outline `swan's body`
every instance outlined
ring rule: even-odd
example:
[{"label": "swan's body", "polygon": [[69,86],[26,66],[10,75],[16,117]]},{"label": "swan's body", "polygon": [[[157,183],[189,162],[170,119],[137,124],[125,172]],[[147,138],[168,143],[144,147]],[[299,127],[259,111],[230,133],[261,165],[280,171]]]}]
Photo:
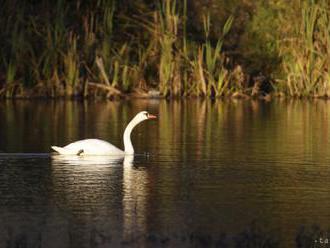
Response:
[{"label": "swan's body", "polygon": [[59,153],[63,155],[78,155],[82,154],[89,155],[107,155],[111,154],[118,155],[125,154],[125,152],[111,144],[111,143],[98,139],[83,139],[85,140],[80,140],[69,144],[63,147],[52,146],[51,148]]},{"label": "swan's body", "polygon": [[135,116],[127,126],[124,133],[123,137],[124,143],[124,151],[116,147],[108,142],[98,139],[86,139],[77,141],[69,144],[63,147],[53,146],[51,148],[60,154],[65,155],[82,155],[80,154],[89,155],[117,155],[134,154],[134,150],[131,142],[130,135],[134,127],[141,122],[148,119],[153,119],[157,117],[152,115],[145,111],[142,111]]}]

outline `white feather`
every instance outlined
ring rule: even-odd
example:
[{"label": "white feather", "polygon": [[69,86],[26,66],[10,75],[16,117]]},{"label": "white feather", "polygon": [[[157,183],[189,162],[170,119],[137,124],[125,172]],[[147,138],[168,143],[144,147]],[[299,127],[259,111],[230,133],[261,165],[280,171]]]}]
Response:
[{"label": "white feather", "polygon": [[118,148],[108,142],[98,139],[86,139],[77,141],[69,144],[63,147],[51,146],[52,149],[60,154],[65,155],[115,155],[134,154],[134,150],[131,142],[130,135],[134,127],[141,122],[145,120],[150,119],[157,118],[154,116],[149,114],[145,111],[142,111],[135,116],[127,126],[123,136],[125,151]]}]

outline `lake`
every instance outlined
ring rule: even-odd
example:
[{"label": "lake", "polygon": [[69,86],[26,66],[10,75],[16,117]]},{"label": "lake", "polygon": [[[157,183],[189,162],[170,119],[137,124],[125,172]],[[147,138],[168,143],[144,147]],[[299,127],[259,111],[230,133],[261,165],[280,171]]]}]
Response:
[{"label": "lake", "polygon": [[[306,101],[278,99],[270,102],[247,100],[186,100],[178,101],[156,100],[98,101],[1,101],[0,106],[0,247],[190,247],[330,247],[326,242],[330,237],[330,102],[321,100]],[[50,154],[50,145],[63,146],[76,140],[88,138],[100,138],[122,148],[122,135],[126,125],[135,114],[142,110],[146,110],[158,116],[157,120],[145,121],[133,130],[132,139],[136,154],[134,158],[116,159],[105,156],[94,157],[74,156],[64,157]]]}]

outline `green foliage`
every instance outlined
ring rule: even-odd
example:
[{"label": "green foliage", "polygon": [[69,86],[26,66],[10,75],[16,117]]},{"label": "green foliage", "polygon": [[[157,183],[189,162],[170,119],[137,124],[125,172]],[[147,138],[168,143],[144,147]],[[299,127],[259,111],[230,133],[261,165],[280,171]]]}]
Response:
[{"label": "green foliage", "polygon": [[279,53],[277,49],[277,43],[280,33],[275,32],[277,31],[280,25],[279,21],[280,15],[283,10],[283,6],[277,3],[280,1],[257,1],[255,4],[255,13],[247,24],[245,31],[240,40],[240,46],[239,50],[242,55],[242,63],[249,74],[254,74],[261,73],[268,76],[275,72],[279,68],[280,60]]},{"label": "green foliage", "polygon": [[[128,92],[138,88],[146,90],[152,87],[158,88],[160,94],[165,96],[170,95],[174,96],[195,94],[200,95],[210,95],[211,89],[218,89],[217,84],[226,78],[219,74],[223,69],[223,62],[224,56],[222,55],[223,37],[219,37],[215,48],[207,36],[201,44],[189,41],[187,28],[188,20],[188,1],[161,0],[153,7],[141,0],[133,3],[134,7],[125,9],[114,0],[99,0],[94,4],[87,1],[73,3],[61,0],[54,2],[44,0],[39,2],[24,3],[17,1],[5,1],[1,10],[0,25],[4,31],[1,35],[1,55],[4,62],[0,69],[0,79],[4,85],[14,83],[27,88],[32,88],[35,95],[60,96],[88,96],[90,87],[111,92]],[[232,22],[227,22],[223,31],[223,35],[229,31]],[[198,86],[201,91],[194,91],[196,74],[199,78]],[[8,17],[3,13],[12,13]],[[9,95],[13,95],[15,91],[10,91]],[[211,17],[208,21],[210,26]]]},{"label": "green foliage", "polygon": [[300,13],[293,23],[289,38],[280,43],[279,47],[281,51],[283,58],[282,64],[285,77],[283,81],[281,81],[282,87],[289,95],[296,96],[330,96],[330,83],[329,79],[330,59],[330,15],[328,2],[324,0],[318,1],[308,1],[301,3]]},{"label": "green foliage", "polygon": [[163,96],[220,96],[259,91],[255,76],[263,75],[272,83],[273,89],[292,95],[307,96],[330,96],[329,84],[330,76],[330,30],[329,3],[324,0],[306,1],[294,0],[289,2],[284,0],[210,1],[203,0],[195,1],[160,0],[156,1],[137,0],[120,2],[116,0],[78,1],[74,2],[59,0],[52,2],[48,0],[22,2],[5,0],[0,9],[0,26],[2,31],[0,35],[0,96],[12,97],[26,94],[55,97],[60,96],[78,96],[101,95],[109,97],[124,93],[147,91],[151,89],[158,91]]}]

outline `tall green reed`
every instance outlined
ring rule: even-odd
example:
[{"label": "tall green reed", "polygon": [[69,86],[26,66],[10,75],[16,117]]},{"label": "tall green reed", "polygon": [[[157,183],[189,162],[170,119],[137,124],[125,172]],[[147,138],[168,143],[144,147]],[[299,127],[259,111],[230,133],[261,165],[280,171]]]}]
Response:
[{"label": "tall green reed", "polygon": [[174,47],[175,43],[177,39],[178,29],[179,16],[177,12],[176,5],[176,1],[170,0],[164,0],[159,6],[159,10],[155,18],[156,28],[155,32],[159,35],[160,52],[159,73],[159,89],[161,94],[166,95],[172,93],[175,95],[179,94],[180,82],[175,81],[175,73],[176,61]]},{"label": "tall green reed", "polygon": [[[0,71],[8,85],[13,82],[18,85],[33,88],[30,92],[54,97],[59,96],[74,96],[79,95],[88,96],[89,86],[97,84],[99,90],[116,89],[125,92],[131,92],[138,88],[146,91],[152,88],[157,88],[163,96],[198,95],[222,95],[228,85],[229,73],[225,68],[225,57],[222,51],[224,37],[220,37],[217,43],[213,45],[206,34],[205,43],[201,44],[189,40],[187,34],[187,0],[182,3],[175,0],[168,0],[160,1],[152,13],[148,13],[133,22],[134,17],[116,15],[115,0],[99,0],[93,5],[80,1],[73,3],[62,0],[57,0],[54,4],[55,10],[50,9],[46,0],[39,3],[21,4],[18,12],[11,12],[7,19],[0,16],[0,23],[6,23],[3,35],[6,41],[1,41],[1,55],[4,62],[0,67]],[[14,4],[19,3],[5,0],[4,7],[10,10]],[[31,10],[31,6],[43,11],[37,11],[32,15],[27,15]],[[139,30],[143,30],[148,32],[137,32],[127,35],[132,28]],[[226,24],[223,34],[227,33],[231,24]],[[16,94],[13,89],[7,96]],[[208,32],[210,32],[210,23],[208,23]]]},{"label": "tall green reed", "polygon": [[230,81],[228,78],[226,79],[228,72],[225,66],[225,58],[222,52],[222,48],[225,35],[229,32],[233,21],[233,17],[231,16],[228,18],[224,25],[222,34],[219,38],[217,42],[215,47],[212,46],[209,39],[210,27],[210,17],[208,14],[204,19],[204,30],[206,38],[205,44],[203,45],[203,49],[205,52],[205,66],[206,64],[205,72],[207,76],[207,90],[206,94],[210,96],[210,95],[214,94],[217,96],[221,96],[223,93],[227,85],[226,83]]},{"label": "tall green reed", "polygon": [[301,12],[298,18],[290,20],[293,22],[292,37],[285,40],[278,44],[283,57],[282,65],[286,76],[281,83],[283,88],[292,96],[330,96],[330,90],[329,71],[330,63],[330,13],[327,7],[327,1],[317,1],[303,2],[301,7]]},{"label": "tall green reed", "polygon": [[66,95],[69,96],[73,96],[77,94],[77,85],[79,82],[79,59],[77,49],[77,36],[73,34],[69,36],[68,41],[67,50],[62,53],[63,67],[63,80],[65,84],[66,90]]}]

